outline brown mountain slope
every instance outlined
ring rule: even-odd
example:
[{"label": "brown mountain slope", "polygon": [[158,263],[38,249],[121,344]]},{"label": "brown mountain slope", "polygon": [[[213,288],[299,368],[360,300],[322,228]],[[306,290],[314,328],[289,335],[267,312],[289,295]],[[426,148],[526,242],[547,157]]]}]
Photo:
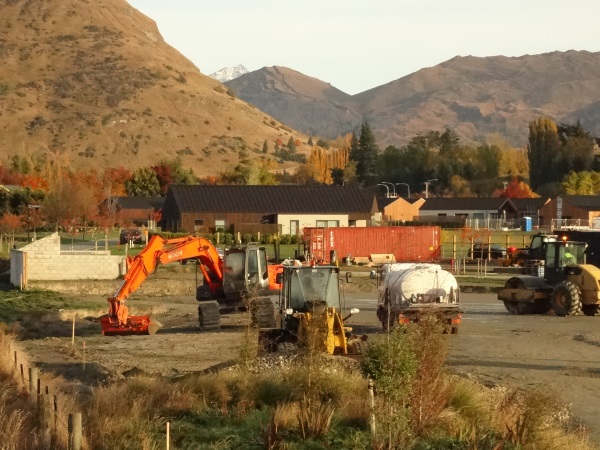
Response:
[{"label": "brown mountain slope", "polygon": [[246,158],[262,158],[263,141],[269,141],[271,150],[277,137],[287,141],[294,132],[253,107],[227,93],[227,88],[201,73],[190,61],[164,42],[155,23],[121,0],[0,0],[0,134],[0,159],[15,154],[47,153],[51,158],[60,155],[76,167],[122,166],[133,168],[180,156],[185,166],[193,168],[198,175],[216,174]]},{"label": "brown mountain slope", "polygon": [[323,137],[333,138],[351,131],[362,123],[362,116],[347,106],[351,99],[350,95],[344,93],[329,84],[287,68],[275,66],[262,68],[225,83],[229,87],[241,98],[268,114],[274,115],[284,123],[301,125],[297,129],[311,135],[317,134]]},{"label": "brown mountain slope", "polygon": [[367,117],[371,117],[375,129],[382,141],[390,143],[404,136],[410,137],[427,129],[443,130],[446,126],[457,130],[461,137],[481,141],[495,134],[502,135],[515,145],[522,145],[526,142],[529,121],[542,115],[558,121],[571,121],[580,119],[585,128],[595,133],[600,133],[600,123],[589,110],[579,116],[600,97],[600,53],[568,51],[512,58],[500,56],[482,58],[474,57],[457,57],[434,67],[424,69],[395,81],[353,96],[353,105]]},{"label": "brown mountain slope", "polygon": [[[293,127],[326,137],[333,137],[366,119],[371,125],[381,147],[391,144],[400,146],[417,134],[431,129],[442,131],[447,127],[454,129],[462,139],[481,141],[503,137],[517,147],[526,143],[529,121],[542,115],[561,121],[573,122],[580,119],[584,127],[596,135],[600,135],[600,61],[600,53],[569,51],[517,57],[458,57],[348,98],[336,92],[337,96],[333,101],[320,92],[311,99],[308,88],[300,97],[280,87],[288,85],[287,72],[293,72],[293,85],[296,91],[301,91],[297,86],[310,86],[317,82],[329,86],[319,81],[282,68],[276,68],[280,78],[277,85],[263,82],[274,69],[265,68],[245,75],[227,84],[245,87],[239,91],[239,96]],[[348,116],[348,112],[352,113],[350,121],[343,122]]]}]

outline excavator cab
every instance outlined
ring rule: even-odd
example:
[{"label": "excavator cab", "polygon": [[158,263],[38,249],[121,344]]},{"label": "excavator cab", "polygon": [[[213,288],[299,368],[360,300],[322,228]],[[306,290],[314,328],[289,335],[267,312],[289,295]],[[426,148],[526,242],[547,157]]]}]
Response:
[{"label": "excavator cab", "polygon": [[268,293],[269,285],[269,276],[266,250],[263,246],[249,245],[247,247],[226,249],[224,253],[223,276],[223,290],[226,302],[233,302],[238,304],[242,294],[245,293],[260,295]]}]

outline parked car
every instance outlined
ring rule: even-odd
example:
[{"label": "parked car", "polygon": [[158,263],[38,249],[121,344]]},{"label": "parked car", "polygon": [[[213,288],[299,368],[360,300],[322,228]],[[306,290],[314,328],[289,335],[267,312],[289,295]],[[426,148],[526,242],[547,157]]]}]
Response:
[{"label": "parked car", "polygon": [[138,229],[123,229],[120,234],[119,241],[120,244],[125,244],[132,240],[134,244],[143,244],[143,237],[141,231]]},{"label": "parked car", "polygon": [[470,248],[468,253],[468,257],[472,259],[488,259],[489,254],[489,259],[507,259],[507,252],[506,248],[499,244],[484,244],[478,243],[474,244],[472,250]]}]

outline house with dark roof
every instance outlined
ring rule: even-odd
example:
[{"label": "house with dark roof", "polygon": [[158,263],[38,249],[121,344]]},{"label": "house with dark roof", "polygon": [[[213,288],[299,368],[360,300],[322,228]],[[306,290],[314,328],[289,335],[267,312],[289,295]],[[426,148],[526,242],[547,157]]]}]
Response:
[{"label": "house with dark roof", "polygon": [[397,222],[413,221],[415,217],[418,217],[420,209],[425,202],[425,199],[421,198],[413,199],[409,198],[407,199],[390,195],[391,196],[379,197],[377,199],[378,208],[381,214],[381,219],[384,223]]},{"label": "house with dark roof", "polygon": [[285,185],[272,186],[210,185],[171,185],[166,195],[161,224],[164,230],[182,232],[213,232],[218,230],[234,233],[266,233],[299,234],[304,227],[332,227],[365,226],[370,225],[372,218],[378,211],[374,195],[355,186],[307,186]]},{"label": "house with dark roof", "polygon": [[514,199],[513,198],[427,198],[419,211],[419,221],[436,222],[458,222],[474,227],[490,227],[494,228],[501,227],[511,224],[516,227],[523,217],[530,217],[533,224],[538,224],[539,210],[550,200],[542,198]]},{"label": "house with dark roof", "polygon": [[541,225],[548,227],[552,226],[552,220],[560,219],[568,223],[573,223],[578,222],[585,226],[594,226],[594,223],[600,221],[600,196],[588,195],[567,195],[554,198],[544,205],[540,210],[540,217]]},{"label": "house with dark roof", "polygon": [[[115,215],[118,223],[131,223],[139,226],[143,225],[148,227],[149,221],[155,220],[156,215],[163,207],[165,201],[165,197],[125,197],[114,197],[110,200],[114,201]],[[104,204],[105,208],[108,204],[108,200],[105,200]]]}]

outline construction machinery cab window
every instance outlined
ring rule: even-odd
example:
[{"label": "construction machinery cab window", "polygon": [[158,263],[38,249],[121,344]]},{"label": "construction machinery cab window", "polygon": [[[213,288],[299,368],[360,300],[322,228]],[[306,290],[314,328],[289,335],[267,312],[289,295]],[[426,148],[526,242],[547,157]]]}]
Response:
[{"label": "construction machinery cab window", "polygon": [[290,292],[289,307],[298,311],[305,311],[316,304],[325,304],[329,307],[340,308],[339,301],[339,289],[337,273],[328,268],[313,267],[309,269],[304,269],[294,270],[290,277]]},{"label": "construction machinery cab window", "polygon": [[268,278],[266,253],[264,249],[258,247],[247,250],[247,252],[242,250],[234,249],[227,251],[227,255],[226,259],[227,265],[225,269],[227,278],[231,282],[238,282],[244,285],[245,283],[244,277],[247,273],[248,279],[251,283],[257,283],[260,278],[264,279]]},{"label": "construction machinery cab window", "polygon": [[[554,245],[548,245],[547,250],[546,265],[548,268],[565,267],[569,265],[582,264],[584,263],[584,259],[585,245],[568,243],[564,244],[559,242]],[[558,246],[558,253],[556,250],[556,246]]]}]

